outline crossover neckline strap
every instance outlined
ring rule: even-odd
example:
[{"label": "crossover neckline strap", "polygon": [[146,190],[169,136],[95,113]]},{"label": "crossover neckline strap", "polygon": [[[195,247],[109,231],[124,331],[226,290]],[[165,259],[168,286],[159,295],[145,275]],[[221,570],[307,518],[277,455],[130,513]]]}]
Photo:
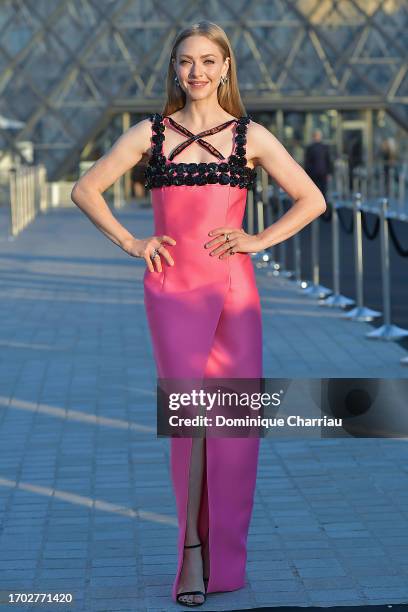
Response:
[{"label": "crossover neckline strap", "polygon": [[215,127],[195,135],[186,128],[177,122],[172,118],[168,116],[165,116],[174,128],[189,138],[185,141],[176,146],[176,147],[169,156],[168,159],[171,160],[177,155],[194,142],[196,142],[221,160],[225,159],[223,155],[212,145],[206,141],[202,139],[202,137],[214,134],[224,129],[238,120],[236,119],[229,120]]}]

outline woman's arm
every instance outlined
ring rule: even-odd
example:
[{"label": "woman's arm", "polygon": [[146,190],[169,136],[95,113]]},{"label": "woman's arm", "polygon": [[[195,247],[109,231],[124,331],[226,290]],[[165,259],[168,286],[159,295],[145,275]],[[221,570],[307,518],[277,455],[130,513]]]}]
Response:
[{"label": "woman's arm", "polygon": [[110,240],[126,251],[127,245],[134,244],[135,238],[112,214],[102,194],[106,190],[122,175],[140,161],[141,157],[150,148],[151,123],[149,119],[144,119],[127,130],[114,144],[111,149],[94,164],[75,184],[71,193],[71,199]]},{"label": "woman's arm", "polygon": [[261,244],[261,248],[266,248],[283,241],[295,234],[325,211],[327,207],[323,194],[300,165],[294,160],[285,148],[271,132],[258,123],[251,121],[248,127],[247,138],[247,157],[252,160],[255,166],[260,165],[282,188],[294,201],[290,209],[275,222],[257,235]]}]

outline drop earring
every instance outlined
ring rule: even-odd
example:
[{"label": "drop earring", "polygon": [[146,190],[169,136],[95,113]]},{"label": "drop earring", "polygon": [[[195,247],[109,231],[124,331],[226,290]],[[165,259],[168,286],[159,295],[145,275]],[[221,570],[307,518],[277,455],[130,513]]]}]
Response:
[{"label": "drop earring", "polygon": [[180,83],[179,83],[177,75],[174,77],[174,80],[177,86],[180,86]]}]

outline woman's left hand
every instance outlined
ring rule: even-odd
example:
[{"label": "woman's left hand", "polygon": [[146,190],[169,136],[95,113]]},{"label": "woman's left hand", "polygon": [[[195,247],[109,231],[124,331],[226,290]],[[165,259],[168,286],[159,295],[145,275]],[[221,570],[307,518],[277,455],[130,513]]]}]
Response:
[{"label": "woman's left hand", "polygon": [[[259,235],[255,235],[247,234],[242,228],[238,229],[236,228],[220,227],[209,232],[211,240],[204,245],[208,250],[217,247],[208,254],[211,256],[217,256],[221,259],[231,256],[237,252],[248,253],[253,253],[261,251],[263,248]],[[229,239],[225,240],[227,236]]]}]

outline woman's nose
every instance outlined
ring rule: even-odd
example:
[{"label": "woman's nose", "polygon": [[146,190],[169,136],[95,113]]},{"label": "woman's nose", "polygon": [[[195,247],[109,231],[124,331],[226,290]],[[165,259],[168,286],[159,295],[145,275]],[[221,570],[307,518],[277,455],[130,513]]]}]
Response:
[{"label": "woman's nose", "polygon": [[198,79],[201,78],[202,75],[199,72],[198,67],[197,69],[193,67],[190,73],[190,77],[189,75],[190,80],[194,79]]}]

